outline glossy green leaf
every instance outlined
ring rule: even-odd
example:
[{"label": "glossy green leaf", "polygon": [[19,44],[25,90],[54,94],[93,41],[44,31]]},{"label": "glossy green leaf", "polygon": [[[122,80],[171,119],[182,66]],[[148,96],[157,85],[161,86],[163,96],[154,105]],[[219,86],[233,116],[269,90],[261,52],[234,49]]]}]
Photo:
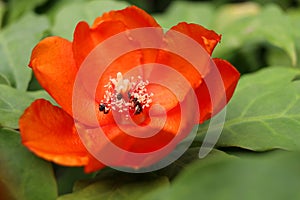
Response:
[{"label": "glossy green leaf", "polygon": [[168,178],[164,177],[156,177],[149,175],[139,174],[135,174],[123,173],[113,170],[108,176],[100,177],[96,180],[92,181],[81,182],[79,186],[77,185],[74,192],[70,194],[64,195],[58,198],[58,200],[96,200],[100,199],[121,200],[138,200],[147,193],[164,186],[169,185]]},{"label": "glossy green leaf", "polygon": [[116,10],[125,8],[128,4],[124,2],[120,1],[111,1],[105,0],[99,1],[95,1],[83,2],[78,2],[62,6],[60,10],[56,13],[55,22],[52,31],[54,35],[58,35],[71,40],[73,35],[73,32],[75,28],[77,23],[81,21],[85,21],[92,25],[96,17],[101,16],[105,12],[112,10]]},{"label": "glossy green leaf", "polygon": [[37,6],[41,5],[47,1],[45,0],[21,0],[23,1],[17,0],[9,0],[7,5],[8,9],[8,13],[7,18],[8,22],[10,23],[16,20],[22,16],[26,12],[34,10]]},{"label": "glossy green leaf", "polygon": [[18,122],[20,117],[23,113],[24,111],[35,99],[42,98],[46,99],[54,103],[55,103],[53,99],[44,91],[28,92],[21,91],[19,90],[6,85],[0,84],[0,92],[1,90],[0,97],[0,127],[8,127],[14,129],[18,129],[19,125]]},{"label": "glossy green leaf", "polygon": [[32,14],[28,14],[15,23],[12,24],[1,31],[0,36],[0,73],[6,77],[9,81],[11,85],[21,90],[26,90],[29,82],[31,78],[32,70],[26,65],[28,65],[32,49],[42,37],[45,30],[49,28],[48,20],[44,17],[37,16]]},{"label": "glossy green leaf", "polygon": [[154,15],[154,16],[158,22],[163,28],[167,28],[168,29],[177,24],[184,21],[190,23],[197,23],[208,28],[211,28],[212,21],[214,14],[214,9],[215,9],[213,5],[209,3],[197,2],[179,1],[175,1],[168,7],[167,11],[162,14],[158,14]]},{"label": "glossy green leaf", "polygon": [[289,199],[300,199],[299,182],[300,173],[299,169],[300,165],[299,153],[281,153],[275,152],[264,155],[256,156],[240,159],[235,159],[222,155],[208,162],[195,162],[186,168],[173,182],[170,188],[161,189],[152,193],[150,197],[156,198],[147,198],[141,200],[151,199],[162,200],[200,199],[202,197],[213,200],[237,200],[270,199],[274,200]]},{"label": "glossy green leaf", "polygon": [[[287,67],[270,67],[255,73],[248,75],[244,75],[241,79],[234,95],[227,107],[226,119],[220,139],[218,141],[217,145],[223,147],[227,147],[231,146],[244,148],[256,151],[264,151],[279,148],[291,150],[300,149],[300,81],[293,81],[295,77],[299,76],[300,70]],[[199,133],[196,139],[202,141],[206,131],[206,125],[200,126]]]},{"label": "glossy green leaf", "polygon": [[0,128],[0,190],[0,199],[7,200],[37,200],[41,199],[46,200],[55,200],[57,195],[56,187],[56,183],[54,178],[52,169],[51,164],[44,161],[38,158],[31,153],[21,144],[20,140],[20,136],[18,132],[14,131],[8,129]]}]

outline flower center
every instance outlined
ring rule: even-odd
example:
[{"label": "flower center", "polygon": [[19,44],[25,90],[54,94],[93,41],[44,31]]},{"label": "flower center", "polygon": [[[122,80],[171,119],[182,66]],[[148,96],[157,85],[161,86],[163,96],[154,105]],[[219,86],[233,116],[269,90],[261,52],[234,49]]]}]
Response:
[{"label": "flower center", "polygon": [[152,102],[152,99],[153,93],[148,93],[146,86],[150,83],[147,81],[143,81],[139,75],[136,81],[133,76],[129,79],[124,79],[122,73],[118,72],[116,78],[110,78],[110,81],[103,87],[107,89],[106,90],[103,98],[100,102],[99,107],[99,111],[105,113],[103,114],[108,114],[110,110],[116,111],[120,113],[126,112],[126,119],[131,115],[135,115],[139,114],[143,112],[144,108],[149,107]]}]

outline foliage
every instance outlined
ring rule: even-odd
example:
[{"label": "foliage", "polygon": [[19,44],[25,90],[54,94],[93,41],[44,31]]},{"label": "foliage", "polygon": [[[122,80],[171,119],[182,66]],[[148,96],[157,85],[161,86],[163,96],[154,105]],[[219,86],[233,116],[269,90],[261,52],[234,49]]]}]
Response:
[{"label": "foliage", "polygon": [[[289,0],[281,1],[249,1],[242,3],[231,3],[225,0],[205,1],[167,1],[158,5],[158,0],[151,4],[147,1],[135,1],[125,2],[121,1],[71,0],[58,1],[34,0],[9,0],[0,2],[0,199],[36,200],[99,199],[103,198],[116,199],[178,199],[198,197],[208,199],[300,199],[298,188],[300,177],[299,171],[300,129],[300,13],[299,2]],[[52,99],[36,82],[28,63],[32,49],[39,40],[48,35],[57,35],[70,39],[77,21],[86,20],[90,25],[96,17],[107,11],[123,8],[134,3],[153,13],[157,21],[166,29],[182,21],[200,24],[223,35],[221,43],[216,49],[214,56],[229,60],[242,74],[238,87],[226,110],[226,119],[222,133],[213,151],[204,159],[196,158],[208,127],[208,122],[199,126],[196,138],[191,148],[178,160],[166,168],[152,173],[140,174],[121,173],[113,169],[106,169],[94,174],[85,175],[81,168],[68,168],[57,166],[36,157],[21,144],[18,128],[18,120],[28,105],[36,99],[45,98],[55,103]]]}]

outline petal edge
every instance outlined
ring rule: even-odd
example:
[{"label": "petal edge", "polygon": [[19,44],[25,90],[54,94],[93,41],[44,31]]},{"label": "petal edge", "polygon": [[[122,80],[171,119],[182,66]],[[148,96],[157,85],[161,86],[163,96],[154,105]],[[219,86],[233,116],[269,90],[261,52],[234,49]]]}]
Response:
[{"label": "petal edge", "polygon": [[213,31],[211,30],[209,30],[200,25],[191,23],[182,22],[172,27],[171,30],[177,31],[186,35],[190,37],[196,41],[211,55],[214,49],[217,44],[221,39],[221,35],[219,35]]},{"label": "petal edge", "polygon": [[88,164],[88,154],[79,137],[74,126],[74,120],[66,112],[43,99],[38,99],[31,104],[31,106],[26,109],[19,122],[22,141],[23,144],[35,154],[45,159],[62,165],[71,166],[80,166]]}]

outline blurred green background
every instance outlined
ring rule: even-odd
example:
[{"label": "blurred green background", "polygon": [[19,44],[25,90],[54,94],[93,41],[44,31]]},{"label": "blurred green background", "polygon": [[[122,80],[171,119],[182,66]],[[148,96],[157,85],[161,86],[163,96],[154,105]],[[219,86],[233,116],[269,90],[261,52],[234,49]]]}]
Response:
[{"label": "blurred green background", "polygon": [[[264,0],[242,1],[215,0],[211,1],[132,0],[124,1],[116,0],[0,0],[0,200],[40,200],[59,200],[128,199],[160,200],[205,199],[229,200],[234,199],[270,199],[274,200],[289,199],[300,199],[300,72],[300,0]],[[162,27],[167,29],[182,21],[200,24],[222,35],[222,40],[213,53],[213,57],[219,57],[229,61],[241,72],[241,80],[232,99],[228,105],[226,119],[221,136],[212,152],[204,159],[198,159],[198,153],[209,124],[208,122],[199,126],[196,138],[190,149],[181,158],[165,169],[145,174],[126,174],[109,168],[92,174],[84,174],[82,168],[63,167],[43,160],[32,154],[21,144],[18,121],[23,112],[35,99],[44,98],[55,104],[53,100],[40,86],[33,75],[31,69],[27,67],[32,49],[42,38],[53,35],[57,35],[72,40],[74,28],[79,21],[84,20],[91,24],[96,17],[107,11],[121,9],[133,4],[152,14]]]}]

